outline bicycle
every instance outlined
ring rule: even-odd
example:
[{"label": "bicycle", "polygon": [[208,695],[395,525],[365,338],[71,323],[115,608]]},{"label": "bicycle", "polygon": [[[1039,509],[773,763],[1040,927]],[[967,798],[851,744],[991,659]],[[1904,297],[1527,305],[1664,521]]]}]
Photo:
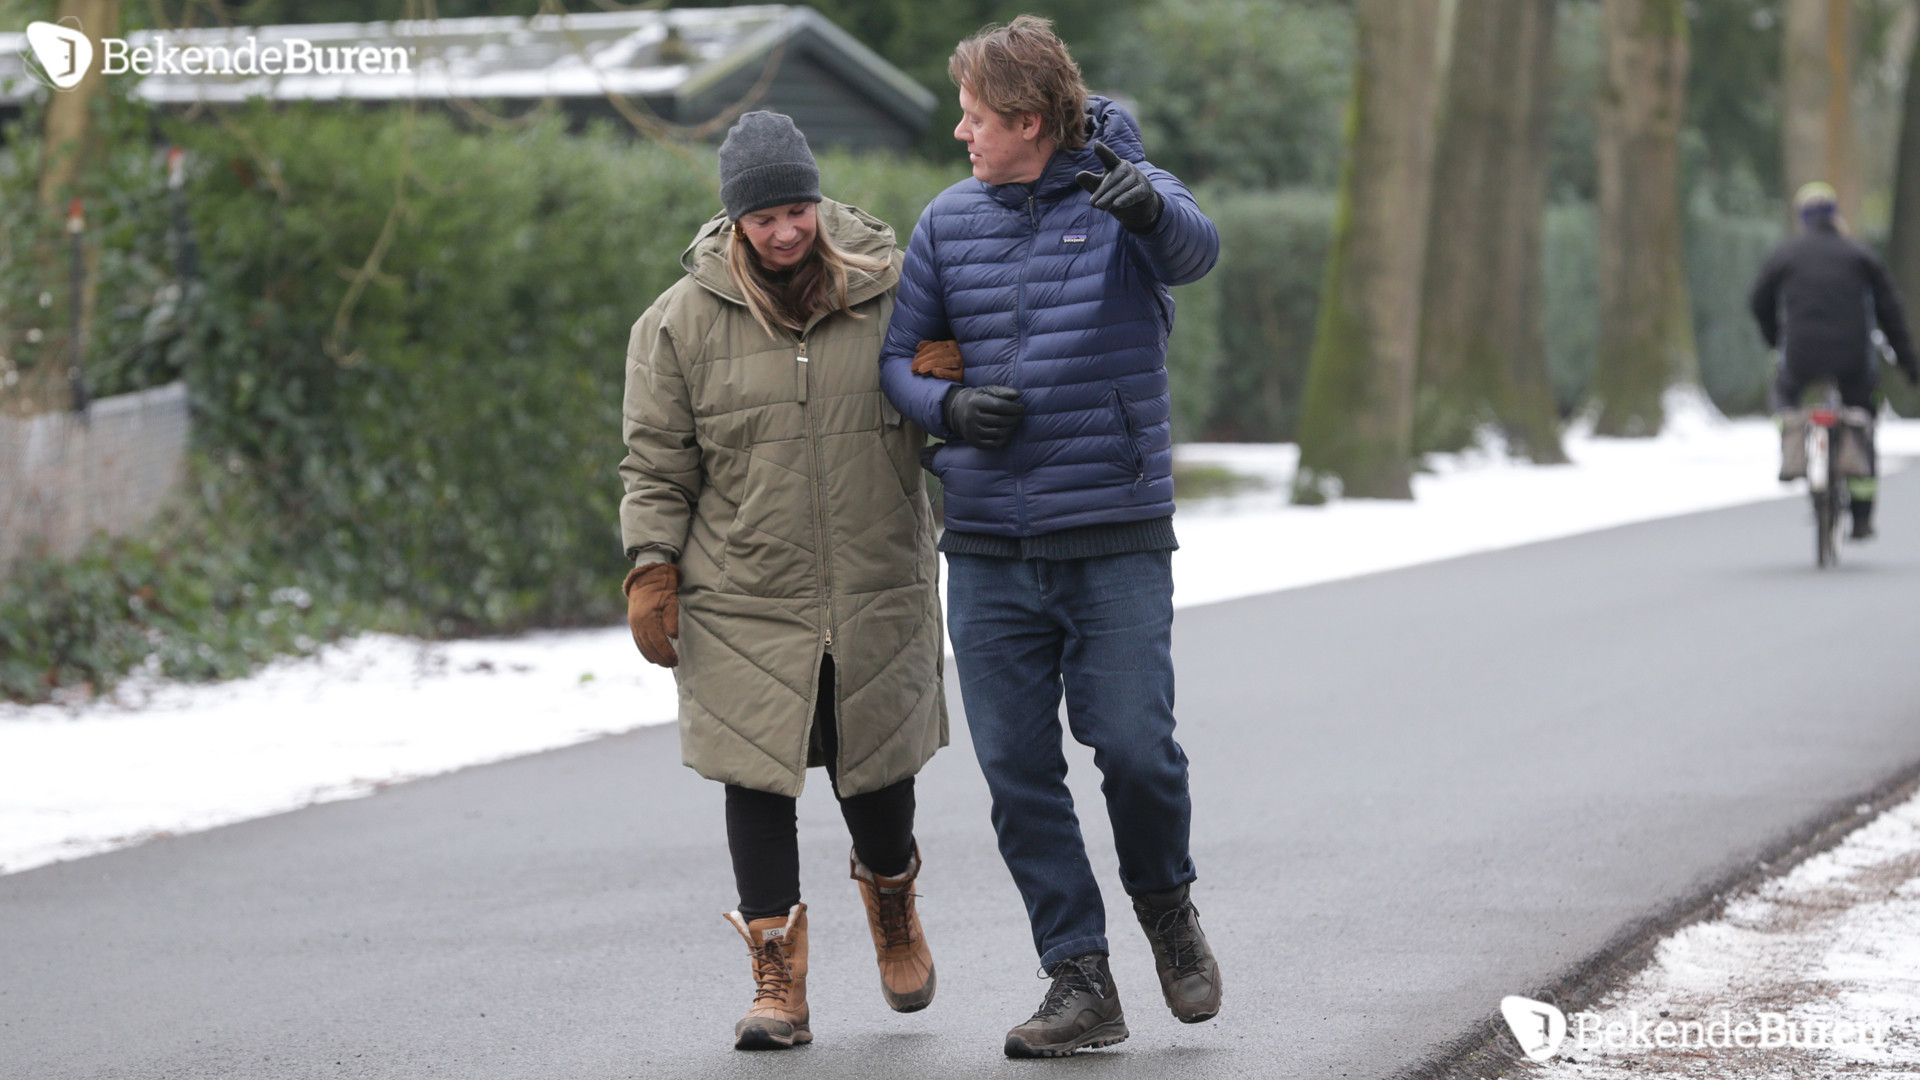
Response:
[{"label": "bicycle", "polygon": [[1839,532],[1849,506],[1848,478],[1869,475],[1865,446],[1871,437],[1872,414],[1866,410],[1841,404],[1838,387],[1828,381],[1823,405],[1812,409],[1787,411],[1785,423],[1790,438],[1792,427],[1804,423],[1805,469],[1814,512],[1816,567],[1826,569],[1839,563]]}]

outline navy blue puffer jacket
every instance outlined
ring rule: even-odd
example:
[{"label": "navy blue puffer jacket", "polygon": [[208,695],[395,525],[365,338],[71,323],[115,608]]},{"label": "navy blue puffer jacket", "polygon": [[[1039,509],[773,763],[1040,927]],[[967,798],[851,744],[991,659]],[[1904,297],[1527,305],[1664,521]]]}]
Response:
[{"label": "navy blue puffer jacket", "polygon": [[968,386],[1007,385],[1022,391],[1028,412],[1010,444],[993,452],[950,441],[933,453],[931,468],[944,485],[946,525],[951,530],[1023,538],[1083,526],[1144,521],[1174,512],[1166,345],[1175,314],[1169,286],[1198,281],[1218,259],[1218,232],[1177,177],[1146,163],[1136,124],[1119,105],[1094,96],[1088,102],[1094,137],[1147,173],[1165,205],[1160,222],[1148,235],[1130,233],[1110,214],[1094,209],[1074,178],[1079,170],[1104,171],[1092,151],[1056,152],[1037,183],[990,186],[972,177],[944,191],[926,208],[912,237],[882,360],[882,388],[900,412],[940,438],[953,439],[941,411],[950,382],[910,373],[918,341],[958,339]]}]

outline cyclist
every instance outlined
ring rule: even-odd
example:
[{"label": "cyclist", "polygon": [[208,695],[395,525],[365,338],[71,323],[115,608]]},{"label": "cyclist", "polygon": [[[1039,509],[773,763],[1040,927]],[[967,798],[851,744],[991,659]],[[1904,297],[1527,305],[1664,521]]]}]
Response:
[{"label": "cyclist", "polygon": [[[1793,200],[1802,231],[1779,244],[1766,259],[1750,292],[1750,308],[1769,347],[1779,350],[1779,364],[1770,399],[1776,414],[1784,414],[1782,481],[1805,475],[1804,427],[1789,422],[1807,387],[1824,379],[1836,383],[1843,405],[1873,411],[1879,353],[1872,335],[1876,326],[1883,332],[1897,364],[1910,381],[1920,383],[1920,357],[1916,357],[1901,302],[1880,259],[1866,245],[1848,237],[1832,186],[1816,181],[1801,188]],[[1877,465],[1869,434],[1868,475],[1848,479],[1853,520],[1850,539],[1863,540],[1873,537],[1872,512],[1877,490]]]}]

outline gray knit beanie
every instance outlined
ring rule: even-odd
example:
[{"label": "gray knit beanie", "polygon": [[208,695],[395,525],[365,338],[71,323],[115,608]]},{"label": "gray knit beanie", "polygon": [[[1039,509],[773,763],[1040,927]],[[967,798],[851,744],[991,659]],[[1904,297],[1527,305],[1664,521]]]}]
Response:
[{"label": "gray knit beanie", "polygon": [[818,168],[805,138],[788,116],[768,111],[755,111],[744,114],[728,132],[718,151],[722,203],[729,218],[736,221],[754,211],[793,203],[822,201]]}]

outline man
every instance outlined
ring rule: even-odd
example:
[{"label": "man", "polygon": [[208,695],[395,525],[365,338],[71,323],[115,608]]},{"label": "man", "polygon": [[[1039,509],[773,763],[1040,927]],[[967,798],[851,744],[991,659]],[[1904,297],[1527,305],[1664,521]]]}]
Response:
[{"label": "man", "polygon": [[[1766,260],[1751,291],[1750,307],[1767,344],[1781,353],[1771,397],[1774,410],[1783,416],[1782,481],[1805,476],[1804,418],[1798,411],[1804,391],[1815,382],[1834,381],[1844,405],[1872,412],[1878,373],[1872,331],[1878,324],[1908,381],[1920,381],[1920,358],[1916,358],[1902,306],[1883,265],[1871,249],[1843,234],[1834,189],[1823,182],[1806,184],[1794,198],[1803,231],[1778,245]],[[1877,491],[1874,454],[1868,443],[1867,475],[1848,478],[1852,517],[1851,540],[1873,538],[1872,514]]]},{"label": "man", "polygon": [[[1053,981],[1038,1012],[1007,1035],[1009,1057],[1057,1056],[1121,1041],[1128,1033],[1107,960],[1104,911],[1066,785],[1058,711],[1064,690],[1072,735],[1095,751],[1126,889],[1151,944],[1167,1004],[1183,1022],[1209,1020],[1219,1008],[1220,976],[1190,900],[1189,811],[1186,758],[1173,736],[1171,410],[1164,353],[1174,311],[1168,287],[1200,279],[1217,260],[1218,234],[1181,181],[1146,162],[1133,118],[1112,101],[1088,96],[1076,65],[1045,19],[1022,17],[962,41],[949,63],[964,114],[954,136],[966,144],[974,176],[944,191],[927,208],[914,232],[883,357],[883,388],[899,411],[947,442],[931,453],[929,467],[944,483],[949,622],[972,739],[990,789],[1000,849],[1024,900],[1041,963]],[[913,369],[918,348],[949,349],[957,338],[963,386]]]}]

